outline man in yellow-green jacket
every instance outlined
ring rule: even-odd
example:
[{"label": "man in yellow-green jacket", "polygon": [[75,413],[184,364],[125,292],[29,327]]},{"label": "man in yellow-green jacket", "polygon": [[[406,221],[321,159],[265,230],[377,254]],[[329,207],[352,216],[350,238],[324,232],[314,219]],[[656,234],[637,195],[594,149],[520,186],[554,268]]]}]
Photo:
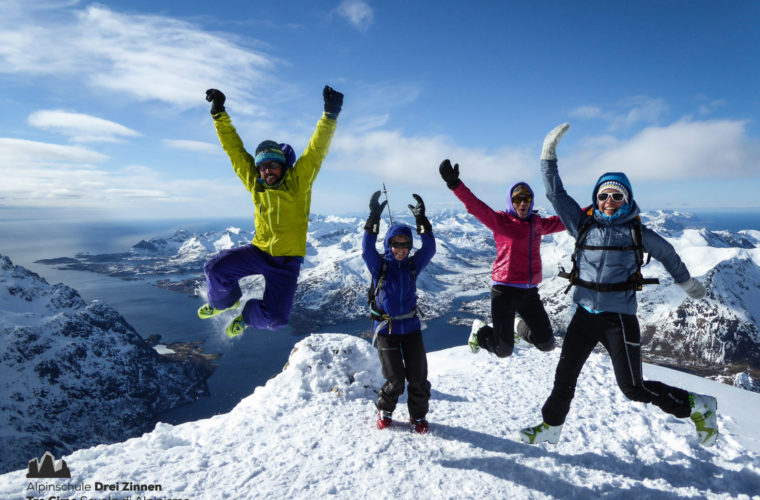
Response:
[{"label": "man in yellow-green jacket", "polygon": [[209,89],[206,93],[206,100],[212,103],[211,113],[221,145],[230,158],[234,171],[251,194],[255,207],[255,234],[252,244],[220,252],[205,264],[204,269],[208,290],[208,302],[197,311],[200,318],[206,319],[238,306],[242,293],[238,281],[242,277],[258,274],[264,275],[265,287],[263,299],[251,299],[246,302],[241,313],[227,326],[226,333],[231,337],[238,335],[248,326],[260,329],[275,330],[287,324],[292,306],[301,264],[306,253],[306,236],[313,183],[327,154],[342,105],[343,95],[326,85],[323,90],[324,112],[308,145],[298,161],[290,145],[269,140],[260,143],[252,157],[245,149],[224,107],[225,97],[221,90]]}]

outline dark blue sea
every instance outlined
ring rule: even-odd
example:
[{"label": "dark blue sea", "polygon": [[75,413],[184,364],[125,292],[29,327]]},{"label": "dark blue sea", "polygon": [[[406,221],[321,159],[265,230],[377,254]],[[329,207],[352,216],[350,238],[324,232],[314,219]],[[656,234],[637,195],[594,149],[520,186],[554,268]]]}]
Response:
[{"label": "dark blue sea", "polygon": [[[40,259],[73,256],[81,251],[95,254],[125,251],[142,239],[169,236],[179,228],[197,232],[217,230],[230,226],[252,229],[252,219],[167,220],[71,223],[47,220],[11,220],[0,218],[0,253],[10,257],[15,264],[24,266],[42,276],[50,283],[62,282],[78,291],[86,301],[101,300],[116,309],[144,337],[156,334],[161,335],[163,344],[178,341],[201,341],[205,352],[223,354],[217,362],[219,366],[209,380],[210,397],[202,398],[195,403],[169,412],[163,416],[162,421],[175,424],[209,417],[230,411],[238,402],[282,370],[294,344],[312,332],[296,331],[290,328],[274,332],[248,330],[238,339],[230,340],[223,333],[223,325],[198,319],[195,311],[203,303],[197,298],[157,288],[149,281],[129,281],[84,271],[65,271],[34,262]],[[699,224],[711,230],[760,229],[760,210],[742,211],[690,211],[700,218]],[[468,333],[465,328],[447,324],[448,316],[429,322],[424,338],[427,350],[434,351],[462,344]],[[325,332],[344,333],[357,335],[368,329],[368,320],[362,320],[324,328]]]}]

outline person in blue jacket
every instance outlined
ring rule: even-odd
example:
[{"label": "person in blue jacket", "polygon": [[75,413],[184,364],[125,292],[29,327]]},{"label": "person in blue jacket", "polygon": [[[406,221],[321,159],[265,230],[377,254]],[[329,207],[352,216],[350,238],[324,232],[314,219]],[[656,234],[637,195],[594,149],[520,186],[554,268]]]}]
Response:
[{"label": "person in blue jacket", "polygon": [[596,345],[601,342],[610,356],[618,385],[626,397],[633,401],[653,404],[677,418],[690,417],[695,425],[700,443],[706,447],[714,444],[718,435],[716,398],[694,393],[656,381],[644,380],[642,372],[640,329],[636,314],[637,308],[636,293],[642,282],[640,271],[642,250],[661,262],[679,286],[694,300],[705,296],[705,290],[701,283],[692,277],[672,246],[664,238],[640,224],[639,212],[630,182],[624,173],[610,172],[603,174],[596,183],[592,192],[592,205],[585,210],[565,191],[558,172],[556,146],[570,125],[564,124],[557,127],[546,136],[541,157],[541,167],[547,196],[570,234],[577,239],[573,271],[568,275],[575,288],[573,300],[578,306],[565,335],[552,391],[542,408],[543,423],[520,430],[520,437],[525,443],[557,442],[575,392],[575,386],[583,366]]},{"label": "person in blue jacket", "polygon": [[422,247],[412,254],[413,238],[411,228],[403,224],[394,224],[387,230],[384,240],[384,251],[382,255],[375,249],[382,211],[388,201],[379,204],[380,190],[372,195],[370,202],[370,214],[365,226],[362,256],[372,277],[372,287],[374,299],[371,303],[372,327],[382,368],[382,373],[386,381],[379,391],[376,403],[378,430],[392,425],[392,415],[406,383],[408,387],[408,408],[410,420],[415,431],[422,434],[428,432],[429,426],[426,416],[428,412],[431,386],[427,378],[427,358],[422,336],[420,319],[417,313],[416,279],[433,257],[437,248],[431,225],[425,214],[424,202],[418,194],[413,195],[418,204],[408,206],[415,217],[416,229],[422,240]]}]

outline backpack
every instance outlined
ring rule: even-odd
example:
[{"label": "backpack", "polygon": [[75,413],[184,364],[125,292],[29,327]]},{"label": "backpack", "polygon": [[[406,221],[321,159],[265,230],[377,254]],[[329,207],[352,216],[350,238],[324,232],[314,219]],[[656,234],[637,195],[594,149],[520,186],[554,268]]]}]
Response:
[{"label": "backpack", "polygon": [[[579,226],[575,244],[575,248],[571,258],[573,266],[569,274],[562,266],[558,276],[571,281],[563,293],[567,294],[573,285],[591,289],[602,292],[624,291],[628,290],[641,291],[644,284],[659,284],[659,278],[642,278],[641,267],[645,266],[652,259],[649,253],[645,264],[642,237],[642,226],[640,216],[634,218],[631,225],[631,233],[634,245],[622,246],[604,246],[586,245],[584,242],[589,230],[594,223],[593,215],[594,211],[593,205],[584,209],[584,217]],[[597,283],[579,279],[578,258],[580,249],[591,250],[635,251],[637,259],[637,270],[626,281],[617,283]]]},{"label": "backpack", "polygon": [[[381,308],[378,304],[383,301],[377,299],[382,292],[385,282],[385,277],[387,273],[388,265],[387,260],[383,259],[382,262],[381,267],[375,280],[375,286],[370,285],[368,289],[368,302],[370,309],[370,319],[381,321],[387,317],[386,313]],[[416,271],[413,259],[408,260],[410,271],[416,283]]]},{"label": "backpack", "polygon": [[[380,270],[379,269],[374,288],[371,283],[368,290],[368,302],[370,309],[370,320],[378,321],[379,323],[374,332],[372,343],[374,345],[378,333],[381,328],[389,323],[389,334],[391,331],[392,325],[392,321],[411,318],[417,316],[419,312],[417,307],[408,313],[398,316],[390,316],[383,311],[379,305],[382,301],[378,299],[383,290],[388,267],[388,262],[383,258]],[[416,283],[416,271],[413,259],[408,259],[411,276]]]}]

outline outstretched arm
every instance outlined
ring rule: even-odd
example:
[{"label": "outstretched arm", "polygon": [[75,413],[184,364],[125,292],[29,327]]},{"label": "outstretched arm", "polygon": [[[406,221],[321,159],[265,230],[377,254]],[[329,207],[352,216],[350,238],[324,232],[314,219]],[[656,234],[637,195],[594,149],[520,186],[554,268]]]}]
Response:
[{"label": "outstretched arm", "polygon": [[644,250],[648,252],[656,259],[661,262],[667,271],[674,279],[675,283],[681,287],[691,298],[698,299],[704,297],[706,292],[703,285],[697,280],[691,276],[685,265],[671,244],[661,236],[647,227],[642,227],[642,243]]}]

